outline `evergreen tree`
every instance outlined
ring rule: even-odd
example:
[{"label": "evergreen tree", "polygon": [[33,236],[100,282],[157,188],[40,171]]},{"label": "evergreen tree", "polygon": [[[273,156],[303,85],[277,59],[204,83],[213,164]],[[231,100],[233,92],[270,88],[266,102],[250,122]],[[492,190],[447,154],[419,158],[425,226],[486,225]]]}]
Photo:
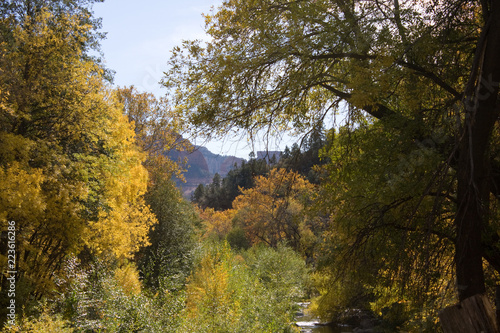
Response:
[{"label": "evergreen tree", "polygon": [[204,209],[208,207],[217,210],[231,209],[233,200],[241,193],[241,189],[246,189],[254,186],[254,178],[258,176],[267,174],[269,167],[265,160],[252,158],[247,162],[243,161],[239,167],[235,166],[223,179],[217,173],[214,177],[212,183],[206,186],[200,184],[195,191],[192,198],[193,202],[197,204]]}]

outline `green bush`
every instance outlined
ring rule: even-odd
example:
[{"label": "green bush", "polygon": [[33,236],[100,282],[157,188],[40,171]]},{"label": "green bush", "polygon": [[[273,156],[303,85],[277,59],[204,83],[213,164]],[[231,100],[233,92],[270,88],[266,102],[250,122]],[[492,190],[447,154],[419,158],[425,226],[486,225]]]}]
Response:
[{"label": "green bush", "polygon": [[236,250],[246,250],[250,248],[250,242],[247,237],[246,238],[245,231],[240,226],[236,226],[227,234],[226,238],[231,247],[232,248]]},{"label": "green bush", "polygon": [[259,280],[272,295],[273,298],[282,303],[287,303],[295,301],[306,296],[304,293],[307,288],[308,280],[308,271],[304,259],[296,252],[291,248],[283,244],[279,244],[276,249],[264,246],[258,246],[252,248],[244,254],[245,259],[251,271],[252,275],[257,276]]},{"label": "green bush", "polygon": [[[81,268],[76,260],[72,259],[69,264],[68,275],[59,281],[64,290],[55,301],[57,311],[64,314],[74,328],[76,332],[132,332],[136,331],[147,332],[163,332],[176,331],[179,321],[179,315],[184,305],[184,297],[183,293],[173,294],[158,291],[154,296],[146,290],[130,292],[116,274],[116,269],[112,264],[99,261],[87,269]],[[128,265],[126,269],[131,270],[133,266]]]},{"label": "green bush", "polygon": [[150,206],[158,220],[157,224],[150,230],[149,237],[151,244],[141,249],[137,255],[138,266],[140,270],[144,285],[148,288],[156,290],[168,289],[172,291],[181,290],[187,277],[191,272],[193,264],[193,252],[196,246],[195,232],[194,227],[199,221],[193,206],[183,198],[173,182],[161,177],[155,177],[153,183],[155,184],[146,195],[146,201]]},{"label": "green bush", "polygon": [[241,254],[234,253],[227,244],[216,244],[212,242],[205,245],[205,250],[201,252],[199,263],[189,280],[187,288],[187,308],[183,316],[183,321],[179,332],[208,332],[212,333],[235,332],[290,332],[294,330],[292,323],[297,308],[296,303],[303,296],[307,280],[307,271],[304,261],[298,254],[288,247],[281,245],[276,249],[263,247],[253,248]]}]

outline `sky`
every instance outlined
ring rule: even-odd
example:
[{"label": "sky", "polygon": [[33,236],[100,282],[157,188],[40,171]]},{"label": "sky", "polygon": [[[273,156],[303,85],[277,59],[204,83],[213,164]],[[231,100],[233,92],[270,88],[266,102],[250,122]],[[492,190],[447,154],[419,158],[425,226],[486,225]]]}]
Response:
[{"label": "sky", "polygon": [[199,39],[208,39],[204,31],[204,19],[201,13],[209,13],[213,5],[217,8],[223,1],[207,0],[162,1],[158,0],[105,0],[104,3],[94,4],[94,16],[102,18],[103,27],[102,31],[107,33],[106,39],[101,44],[107,66],[116,71],[114,83],[120,86],[127,85],[133,85],[141,91],[153,92],[157,96],[165,93],[158,83],[167,67],[167,62],[170,57],[170,52],[173,47],[180,44],[182,40]]},{"label": "sky", "polygon": [[[93,8],[94,16],[102,18],[102,31],[107,33],[106,39],[101,42],[101,47],[107,67],[115,71],[115,85],[123,87],[133,85],[141,92],[152,92],[158,97],[165,94],[159,83],[167,67],[167,62],[170,57],[170,52],[174,46],[180,45],[183,40],[201,39],[209,40],[204,31],[205,22],[202,13],[209,14],[212,7],[216,8],[222,4],[222,0],[186,0],[182,1],[166,0],[105,0],[105,3],[96,3]],[[244,137],[239,136],[234,138],[228,138],[223,141],[214,141],[206,143],[194,142],[198,144],[203,144],[214,153],[225,155],[233,155],[247,159],[252,150],[265,150],[264,146],[256,142],[252,148]],[[273,144],[267,147],[270,151],[284,149],[284,145],[282,141],[280,146]]]}]

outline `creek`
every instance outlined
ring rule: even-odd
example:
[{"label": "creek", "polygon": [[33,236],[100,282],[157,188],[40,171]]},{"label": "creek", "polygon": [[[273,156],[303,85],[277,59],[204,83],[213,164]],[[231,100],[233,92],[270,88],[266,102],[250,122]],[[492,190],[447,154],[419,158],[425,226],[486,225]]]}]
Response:
[{"label": "creek", "polygon": [[304,303],[298,303],[300,309],[295,318],[295,323],[299,328],[301,333],[345,333],[352,332],[352,328],[347,326],[339,326],[331,325],[321,322],[319,319],[312,316],[307,313],[307,309],[310,303],[306,302]]}]

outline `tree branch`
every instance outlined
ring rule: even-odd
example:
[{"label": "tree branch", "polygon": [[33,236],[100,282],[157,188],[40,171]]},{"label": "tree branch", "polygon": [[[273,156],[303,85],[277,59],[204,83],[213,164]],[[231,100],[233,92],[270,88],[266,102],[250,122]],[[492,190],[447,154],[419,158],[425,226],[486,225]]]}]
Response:
[{"label": "tree branch", "polygon": [[[395,115],[397,114],[394,111],[386,106],[380,103],[376,103],[373,105],[366,105],[361,109],[377,119],[381,119],[388,116]],[[318,84],[336,95],[341,98],[347,101],[352,97],[352,94],[341,91],[323,82]]]},{"label": "tree branch", "polygon": [[456,98],[461,98],[462,94],[456,90],[435,74],[436,73],[429,72],[421,66],[413,63],[406,62],[402,60],[395,61],[397,64],[415,71],[416,74],[423,76],[430,79],[439,86],[451,94]]}]

